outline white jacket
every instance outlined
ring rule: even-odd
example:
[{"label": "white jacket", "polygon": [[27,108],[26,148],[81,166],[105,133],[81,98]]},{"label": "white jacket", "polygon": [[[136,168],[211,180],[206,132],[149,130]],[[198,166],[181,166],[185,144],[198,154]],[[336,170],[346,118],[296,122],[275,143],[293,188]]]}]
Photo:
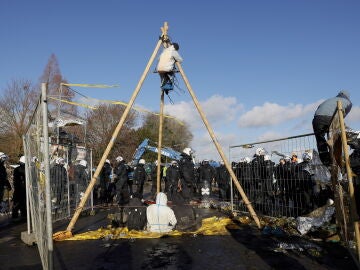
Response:
[{"label": "white jacket", "polygon": [[156,204],[153,204],[147,207],[147,212],[146,210],[147,218],[147,230],[151,232],[156,232],[163,233],[171,231],[173,229],[177,222],[175,215],[172,209],[167,206],[167,197],[165,193],[159,192],[156,197]]},{"label": "white jacket", "polygon": [[172,45],[167,48],[164,49],[159,58],[159,61],[157,67],[157,71],[160,72],[169,72],[173,70],[175,63],[176,62],[177,62],[181,63],[183,60],[179,54],[178,51],[176,51],[173,45]]}]

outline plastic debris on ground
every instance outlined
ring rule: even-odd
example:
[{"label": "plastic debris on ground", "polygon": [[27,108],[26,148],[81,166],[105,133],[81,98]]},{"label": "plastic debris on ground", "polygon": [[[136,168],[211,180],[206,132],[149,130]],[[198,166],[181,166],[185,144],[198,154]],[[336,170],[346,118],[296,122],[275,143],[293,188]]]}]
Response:
[{"label": "plastic debris on ground", "polygon": [[319,228],[330,221],[332,217],[335,212],[335,207],[331,205],[333,205],[333,201],[329,199],[329,201],[326,205],[315,210],[306,216],[301,216],[296,218],[297,228],[301,235],[303,235],[307,233],[312,230],[315,230]]},{"label": "plastic debris on ground", "polygon": [[289,237],[287,238],[281,238],[281,240],[277,242],[277,244],[275,248],[274,249],[275,252],[282,252],[284,253],[288,251],[288,250],[300,252],[305,252],[314,257],[320,257],[322,254],[323,249],[321,247],[314,243],[309,240],[304,239],[299,237]]}]

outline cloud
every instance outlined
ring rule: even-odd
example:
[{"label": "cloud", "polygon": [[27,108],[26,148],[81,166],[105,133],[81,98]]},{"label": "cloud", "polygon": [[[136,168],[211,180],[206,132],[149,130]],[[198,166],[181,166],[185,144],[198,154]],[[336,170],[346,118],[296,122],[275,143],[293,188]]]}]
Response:
[{"label": "cloud", "polygon": [[[195,157],[198,162],[204,159],[211,159],[217,161],[221,159],[220,155],[215,145],[207,131],[200,132],[194,137],[191,147],[195,150]],[[216,138],[226,158],[228,157],[229,146],[235,144],[237,141],[237,135],[232,133],[217,133]]]},{"label": "cloud", "polygon": [[284,134],[283,134],[279,132],[269,131],[267,132],[266,132],[262,134],[258,137],[258,141],[267,141],[277,139],[284,137]]},{"label": "cloud", "polygon": [[261,106],[254,106],[251,110],[240,116],[238,122],[238,126],[242,128],[245,127],[257,127],[272,126],[280,124],[287,121],[299,118],[311,112],[314,112],[316,108],[322,101],[318,101],[309,105],[295,104],[290,103],[286,106],[282,106],[278,104],[274,103],[266,102]]},{"label": "cloud", "polygon": [[353,106],[350,112],[346,117],[346,121],[349,121],[351,123],[356,122],[360,122],[360,107],[358,106]]},{"label": "cloud", "polygon": [[[237,114],[243,107],[242,105],[237,103],[237,99],[234,97],[224,97],[219,95],[215,95],[204,101],[199,101],[206,118],[212,127],[219,124],[228,123],[234,120],[237,116]],[[192,100],[187,102],[183,101],[182,102],[170,105],[165,105],[165,113],[172,115],[184,121],[190,125],[192,129],[197,129],[205,127],[203,123],[199,113],[196,108]]]}]

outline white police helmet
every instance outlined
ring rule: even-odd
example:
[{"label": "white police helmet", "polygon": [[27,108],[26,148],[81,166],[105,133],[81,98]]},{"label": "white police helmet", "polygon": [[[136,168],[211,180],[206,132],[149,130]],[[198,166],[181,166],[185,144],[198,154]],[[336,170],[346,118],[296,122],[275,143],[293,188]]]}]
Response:
[{"label": "white police helmet", "polygon": [[264,148],[260,147],[258,148],[257,148],[255,153],[256,153],[257,156],[264,155],[266,154],[266,150]]},{"label": "white police helmet", "polygon": [[105,163],[111,164],[111,163],[109,159],[106,159]]},{"label": "white police helmet", "polygon": [[209,159],[204,159],[202,162],[203,165],[208,164],[209,164]]},{"label": "white police helmet", "polygon": [[312,153],[308,152],[304,152],[302,155],[303,162],[304,161],[308,161],[312,160]]},{"label": "white police helmet", "polygon": [[172,162],[171,160],[171,165],[177,165],[178,164],[177,161],[173,160]]},{"label": "white police helmet", "polygon": [[264,155],[264,160],[266,161],[271,160],[270,155]]},{"label": "white police helmet", "polygon": [[145,160],[144,159],[140,159],[139,162],[139,164],[143,164],[144,165],[145,164]]},{"label": "white police helmet", "polygon": [[79,164],[85,167],[87,167],[87,161],[85,160],[80,160]]},{"label": "white police helmet", "polygon": [[119,162],[123,161],[123,157],[119,156],[117,158],[116,156],[116,161]]},{"label": "white police helmet", "polygon": [[60,158],[57,158],[55,162],[56,162],[56,164],[64,165],[65,163],[65,162],[64,158],[58,157]]},{"label": "white police helmet", "polygon": [[184,153],[190,156],[193,152],[191,148],[188,147],[183,149],[183,153]]},{"label": "white police helmet", "polygon": [[25,156],[21,156],[19,160],[20,163],[24,163],[25,165]]},{"label": "white police helmet", "polygon": [[0,160],[3,161],[7,160],[8,158],[8,157],[5,153],[1,152],[0,153]]}]

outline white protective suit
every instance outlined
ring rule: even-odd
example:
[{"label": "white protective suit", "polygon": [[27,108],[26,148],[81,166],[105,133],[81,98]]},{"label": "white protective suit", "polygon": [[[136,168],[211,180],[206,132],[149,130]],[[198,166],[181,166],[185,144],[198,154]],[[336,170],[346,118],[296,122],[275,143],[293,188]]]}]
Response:
[{"label": "white protective suit", "polygon": [[167,197],[165,193],[159,192],[156,197],[156,204],[153,204],[147,207],[147,212],[146,210],[147,218],[147,230],[151,232],[155,232],[164,233],[171,231],[173,229],[177,222],[175,215],[172,209],[167,206]]},{"label": "white protective suit", "polygon": [[181,63],[183,60],[179,54],[178,51],[176,51],[173,45],[172,45],[167,48],[164,49],[159,58],[159,61],[157,67],[157,71],[161,73],[167,72],[171,72],[173,70],[175,62],[177,62]]}]

